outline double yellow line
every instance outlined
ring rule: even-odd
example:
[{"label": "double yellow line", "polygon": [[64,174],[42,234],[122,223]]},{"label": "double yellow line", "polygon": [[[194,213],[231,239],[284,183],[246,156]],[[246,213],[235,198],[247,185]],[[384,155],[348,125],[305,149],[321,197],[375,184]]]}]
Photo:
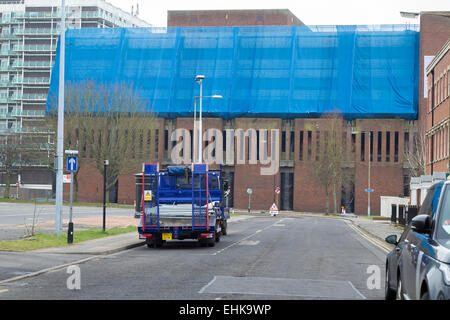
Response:
[{"label": "double yellow line", "polygon": [[374,238],[361,230],[357,227],[353,225],[353,223],[347,220],[344,220],[351,229],[352,229],[362,237],[374,245],[378,247],[383,251],[387,253],[391,251],[393,249],[383,242],[379,240]]}]

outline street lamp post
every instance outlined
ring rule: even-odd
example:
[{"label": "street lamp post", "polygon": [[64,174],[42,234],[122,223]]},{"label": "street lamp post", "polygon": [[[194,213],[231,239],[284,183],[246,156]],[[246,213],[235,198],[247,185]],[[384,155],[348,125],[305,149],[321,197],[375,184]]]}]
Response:
[{"label": "street lamp post", "polygon": [[[198,158],[197,159],[198,163],[202,163],[202,98],[215,98],[219,99],[224,98],[220,95],[204,96],[202,96],[202,80],[205,78],[204,75],[197,75],[194,80],[200,85],[200,94],[198,97],[194,97],[194,144],[195,142],[196,128],[195,123],[196,125],[196,100],[198,99],[200,100],[199,109],[199,121],[197,137]],[[193,156],[195,159],[195,152],[193,152]],[[193,162],[195,162],[194,160],[193,158]]]},{"label": "street lamp post", "polygon": [[61,22],[60,45],[60,55],[59,78],[58,108],[57,135],[57,164],[56,187],[55,212],[55,234],[60,237],[62,233],[62,211],[63,189],[63,164],[64,132],[64,82],[65,74],[64,76],[65,62],[65,0],[62,0],[61,9]]},{"label": "street lamp post", "polygon": [[370,146],[371,136],[372,132],[370,130],[369,132],[369,145],[368,150],[369,148],[369,152],[368,163],[369,161],[368,168],[368,204],[368,217],[370,217],[370,199],[371,189],[370,182],[370,178],[371,172],[370,174],[371,162]]},{"label": "street lamp post", "polygon": [[109,164],[109,160],[104,160],[104,176],[103,195],[103,232],[105,232],[106,222],[106,181],[107,181],[106,177],[107,167]]}]

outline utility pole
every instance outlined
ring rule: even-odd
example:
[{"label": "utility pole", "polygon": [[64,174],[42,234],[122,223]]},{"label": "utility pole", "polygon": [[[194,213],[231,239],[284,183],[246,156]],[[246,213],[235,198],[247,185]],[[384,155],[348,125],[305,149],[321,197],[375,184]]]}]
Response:
[{"label": "utility pole", "polygon": [[65,0],[62,0],[61,9],[61,16],[60,51],[59,81],[58,106],[57,140],[57,172],[56,179],[55,220],[55,234],[60,237],[62,233],[62,213],[63,191],[63,169],[64,135],[64,81],[65,77],[64,73],[65,67]]},{"label": "utility pole", "polygon": [[104,160],[104,175],[103,194],[103,232],[105,232],[106,222],[106,184],[107,180],[106,175],[107,171],[107,167],[109,164],[109,160]]},{"label": "utility pole", "polygon": [[371,136],[372,132],[370,130],[369,132],[369,145],[368,150],[369,148],[369,152],[368,163],[369,161],[368,168],[368,190],[370,190],[366,193],[368,193],[368,207],[367,211],[368,213],[368,217],[370,217],[370,195],[371,193],[370,188],[371,190],[370,184],[370,180],[371,172],[370,174],[371,162],[370,146]]}]

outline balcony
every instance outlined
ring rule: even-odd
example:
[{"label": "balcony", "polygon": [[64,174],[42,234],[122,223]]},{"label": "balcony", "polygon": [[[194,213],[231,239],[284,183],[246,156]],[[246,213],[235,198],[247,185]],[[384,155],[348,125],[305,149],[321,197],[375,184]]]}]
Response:
[{"label": "balcony", "polygon": [[14,18],[10,17],[4,17],[0,18],[0,25],[16,24],[20,23],[20,21]]},{"label": "balcony", "polygon": [[19,52],[41,52],[54,51],[56,48],[56,46],[52,45],[17,45],[11,50]]},{"label": "balcony", "polygon": [[16,39],[18,38],[16,34],[15,33],[14,31],[13,33],[11,32],[4,31],[0,34],[0,38],[1,40]]},{"label": "balcony", "polygon": [[20,12],[16,13],[15,18],[18,19],[23,19],[27,18],[34,19],[46,19],[59,18],[61,15],[59,11],[57,12]]},{"label": "balcony", "polygon": [[7,126],[3,125],[0,126],[0,134],[13,134],[17,133],[30,134],[43,134],[45,135],[54,134],[54,131],[39,127],[21,127],[17,124],[9,128]]},{"label": "balcony", "polygon": [[53,66],[53,62],[47,61],[18,61],[12,64],[12,66],[15,68],[50,68]]},{"label": "balcony", "polygon": [[0,66],[0,71],[18,71],[13,67],[15,66],[1,65]]},{"label": "balcony", "polygon": [[55,29],[47,28],[20,28],[22,29],[17,29],[14,31],[14,35],[59,35],[59,28]]},{"label": "balcony", "polygon": [[50,84],[50,80],[49,77],[26,77],[28,78],[17,77],[19,78],[15,78],[11,81],[15,84],[19,84],[38,85],[48,85]]},{"label": "balcony", "polygon": [[15,55],[19,55],[19,53],[15,51],[12,50],[14,49],[4,49],[0,50],[0,56],[6,56]]},{"label": "balcony", "polygon": [[47,95],[45,94],[16,94],[12,96],[11,95],[11,99],[17,101],[23,100],[24,101],[40,101],[45,102],[47,99]]}]

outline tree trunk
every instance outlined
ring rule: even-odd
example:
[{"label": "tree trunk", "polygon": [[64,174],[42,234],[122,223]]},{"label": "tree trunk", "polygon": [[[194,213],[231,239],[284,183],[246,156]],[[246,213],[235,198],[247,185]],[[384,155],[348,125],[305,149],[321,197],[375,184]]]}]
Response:
[{"label": "tree trunk", "polygon": [[326,215],[330,214],[329,213],[329,192],[328,188],[329,189],[327,185],[325,192],[326,190]]},{"label": "tree trunk", "polygon": [[337,200],[336,189],[336,185],[337,184],[333,183],[332,188],[332,192],[334,208],[334,213],[336,214],[338,212],[337,209]]},{"label": "tree trunk", "polygon": [[11,175],[12,175],[11,172],[7,171],[6,174],[6,178],[4,194],[4,198],[6,198],[8,199],[10,195],[10,191]]}]

